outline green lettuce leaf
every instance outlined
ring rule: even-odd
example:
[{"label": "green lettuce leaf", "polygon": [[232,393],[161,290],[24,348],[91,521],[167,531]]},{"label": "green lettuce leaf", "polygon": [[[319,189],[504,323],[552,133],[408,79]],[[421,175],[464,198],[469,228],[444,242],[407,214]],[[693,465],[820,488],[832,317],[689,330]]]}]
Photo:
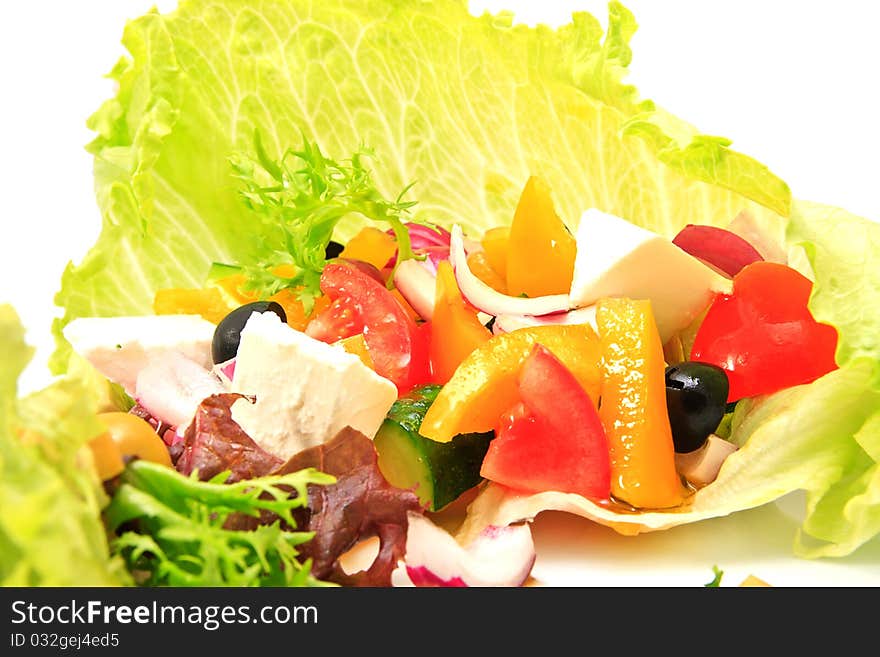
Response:
[{"label": "green lettuce leaf", "polygon": [[[798,552],[811,556],[834,556],[845,555],[880,532],[880,382],[880,267],[877,262],[880,251],[880,224],[853,215],[843,210],[814,203],[794,202],[787,234],[790,243],[803,248],[815,276],[814,290],[810,302],[811,311],[819,321],[831,324],[838,329],[839,337],[836,360],[843,367],[859,366],[873,374],[863,384],[848,391],[851,398],[859,398],[864,387],[873,392],[851,416],[837,412],[843,422],[857,422],[851,435],[841,437],[833,443],[839,450],[840,463],[845,465],[839,477],[829,482],[821,494],[814,489],[808,500],[808,513],[797,546]],[[821,407],[803,411],[817,417],[823,412]],[[843,461],[846,451],[851,453],[851,460]],[[823,408],[841,409],[842,404]]]},{"label": "green lettuce leaf", "polygon": [[[634,88],[623,83],[636,24],[629,10],[611,2],[607,35],[593,16],[578,12],[570,25],[556,30],[513,25],[511,15],[473,17],[463,1],[290,3],[190,0],[168,15],[153,12],[127,24],[122,42],[131,53],[110,72],[120,88],[89,120],[97,135],[88,148],[95,156],[95,188],[104,223],[98,242],[81,263],[67,267],[57,302],[66,312],[56,325],[56,335],[74,317],[150,313],[157,288],[202,285],[212,261],[252,264],[269,241],[241,204],[229,159],[236,151],[251,151],[256,128],[269,152],[280,153],[307,135],[330,157],[346,157],[364,144],[375,150],[374,179],[379,190],[390,198],[415,180],[416,217],[474,231],[509,222],[528,175],[542,175],[553,189],[561,216],[574,229],[582,210],[593,205],[669,235],[687,223],[725,223],[744,208],[772,221],[789,210],[789,188],[759,163],[729,149],[725,140],[699,135],[693,127],[638,99]],[[352,220],[339,225],[337,239],[349,238],[358,226]],[[62,348],[52,362],[56,371],[64,369],[68,351]]]},{"label": "green lettuce leaf", "polygon": [[851,214],[844,210],[815,203],[796,201],[793,207],[787,233],[789,243],[804,248],[816,281],[810,304],[811,311],[818,321],[831,324],[839,330],[840,338],[836,358],[838,363],[842,364],[865,357],[880,361],[880,267],[877,262],[880,251],[880,224]]},{"label": "green lettuce leaf", "polygon": [[78,378],[62,377],[44,389],[19,399],[16,382],[33,353],[24,341],[24,329],[11,306],[0,306],[0,350],[4,355],[0,368],[0,509],[0,586],[102,586],[127,583],[129,579],[120,560],[110,558],[105,530],[100,518],[100,510],[106,501],[98,480],[82,448],[88,440],[103,430],[96,417],[96,392]]},{"label": "green lettuce leaf", "polygon": [[[814,313],[840,330],[839,371],[815,382],[742,406],[730,437],[744,446],[726,465],[718,482],[701,491],[688,514],[640,514],[638,522],[648,529],[724,514],[768,502],[792,490],[808,489],[808,509],[797,548],[804,554],[846,554],[878,532],[876,504],[878,316],[877,230],[843,212],[792,201],[788,186],[756,160],[731,149],[729,139],[705,134],[639,96],[625,81],[636,24],[629,10],[611,1],[606,31],[594,17],[580,12],[559,29],[513,25],[510,14],[471,16],[462,0],[349,2],[326,0],[320,3],[228,0],[184,0],[172,14],[150,13],[128,24],[122,40],[129,53],[110,72],[119,89],[92,117],[95,188],[104,223],[100,238],[82,262],[67,267],[56,301],[65,311],[54,327],[60,344],[52,366],[63,372],[70,354],[60,330],[75,317],[150,313],[154,292],[163,287],[202,285],[212,261],[254,264],[269,241],[242,206],[229,158],[250,149],[258,129],[269,152],[278,153],[308,137],[330,157],[344,157],[366,144],[377,154],[372,173],[378,189],[390,197],[414,180],[415,218],[448,225],[455,221],[474,232],[509,222],[526,178],[538,174],[550,184],[559,214],[573,230],[583,209],[594,206],[670,237],[687,223],[724,225],[744,210],[774,234],[786,234],[789,247],[800,247],[815,275]],[[360,224],[344,219],[335,238],[344,241]],[[599,519],[617,527],[632,516]],[[805,546],[809,536],[829,545],[815,549]]]}]

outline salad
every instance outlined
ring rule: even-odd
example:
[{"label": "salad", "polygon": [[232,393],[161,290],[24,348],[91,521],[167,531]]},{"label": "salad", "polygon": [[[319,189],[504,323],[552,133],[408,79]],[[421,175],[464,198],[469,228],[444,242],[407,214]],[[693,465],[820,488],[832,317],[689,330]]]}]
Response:
[{"label": "salad", "polygon": [[[295,8],[227,1],[225,13],[206,3],[186,2],[168,16],[152,13],[128,25],[125,42],[132,55],[113,70],[120,89],[93,117],[96,191],[106,224],[88,258],[67,270],[57,300],[66,313],[57,323],[56,384],[4,407],[1,496],[18,510],[3,521],[3,582],[228,585],[480,586],[525,584],[537,554],[529,522],[548,509],[578,515],[631,536],[758,507],[797,489],[808,491],[807,513],[792,549],[803,557],[849,555],[880,531],[875,482],[880,394],[875,313],[877,226],[843,211],[792,199],[786,184],[757,162],[663,112],[623,83],[635,21],[623,5],[610,3],[607,34],[585,13],[557,31],[512,26],[501,17],[473,17],[457,2],[377,6],[334,20],[344,3],[324,3],[304,22]],[[14,399],[15,380],[28,358],[14,311],[4,308],[0,327],[11,358],[2,371],[5,398]],[[367,539],[377,539],[374,559],[357,572],[345,560]],[[193,47],[211,34],[230,38],[230,57]],[[461,66],[461,46],[486,64],[480,75]],[[316,92],[315,62],[333,77]],[[297,35],[283,44],[272,36],[280,31]],[[437,41],[440,26],[458,38]]]}]

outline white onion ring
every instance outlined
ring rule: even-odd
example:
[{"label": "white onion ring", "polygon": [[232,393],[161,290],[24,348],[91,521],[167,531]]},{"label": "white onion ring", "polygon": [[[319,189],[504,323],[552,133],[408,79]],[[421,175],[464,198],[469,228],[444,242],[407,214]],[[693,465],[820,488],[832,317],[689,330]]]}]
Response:
[{"label": "white onion ring", "polygon": [[460,290],[464,298],[478,310],[493,316],[504,315],[516,315],[541,316],[568,311],[570,307],[569,294],[551,295],[530,298],[514,297],[500,293],[483,282],[469,269],[461,226],[456,223],[451,230],[450,258]]}]

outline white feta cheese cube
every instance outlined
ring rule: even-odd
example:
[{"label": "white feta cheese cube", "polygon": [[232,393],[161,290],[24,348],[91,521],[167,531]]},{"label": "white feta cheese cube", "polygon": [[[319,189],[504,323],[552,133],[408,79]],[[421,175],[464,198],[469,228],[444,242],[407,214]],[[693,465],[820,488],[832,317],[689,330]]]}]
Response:
[{"label": "white feta cheese cube", "polygon": [[691,323],[709,304],[716,293],[730,293],[732,282],[675,245],[667,238],[637,226],[621,218],[590,208],[581,217],[576,236],[577,250],[570,299],[573,307],[587,307],[604,297],[625,297],[650,300],[661,339],[664,343]]},{"label": "white feta cheese cube", "polygon": [[102,317],[76,318],[64,328],[63,333],[75,351],[91,363],[99,372],[110,380],[121,385],[129,395],[135,396],[137,376],[153,358],[169,352],[177,352],[207,369],[212,368],[211,345],[215,328],[214,324],[197,315],[148,315],[144,316]]},{"label": "white feta cheese cube", "polygon": [[255,403],[242,399],[232,404],[233,419],[263,448],[285,460],[303,449],[322,444],[348,425],[373,439],[398,394],[393,383],[375,373],[356,356],[339,347],[316,340],[282,322],[274,313],[254,313],[243,328],[232,381],[232,391],[255,397]]}]

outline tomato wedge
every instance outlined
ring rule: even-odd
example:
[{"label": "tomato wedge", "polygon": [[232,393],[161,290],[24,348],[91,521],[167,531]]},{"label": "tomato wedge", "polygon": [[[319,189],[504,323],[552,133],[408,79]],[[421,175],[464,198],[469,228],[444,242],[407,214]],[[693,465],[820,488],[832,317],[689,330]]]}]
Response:
[{"label": "tomato wedge", "polygon": [[558,358],[540,344],[536,344],[523,364],[518,380],[518,387],[522,401],[503,414],[482,465],[481,475],[487,479],[521,490],[532,492],[556,491],[579,494],[592,499],[608,499],[611,486],[611,471],[608,440],[593,402],[579,382]]},{"label": "tomato wedge", "polygon": [[373,277],[356,267],[340,262],[327,264],[322,273],[320,284],[322,292],[332,300],[329,307],[314,317],[306,328],[306,333],[312,337],[330,343],[362,333],[377,373],[395,383],[399,392],[405,392],[415,385],[423,382],[425,366],[417,362],[426,358],[413,358],[414,351],[418,354],[424,349],[421,345],[425,338],[417,333],[418,326],[389,290]]},{"label": "tomato wedge", "polygon": [[517,376],[535,343],[540,343],[560,359],[594,400],[598,400],[600,385],[599,359],[601,355],[599,338],[589,324],[574,325],[552,325],[528,327],[494,336],[475,350],[458,366],[449,382],[445,384],[425,415],[419,431],[423,436],[439,442],[450,442],[457,434],[486,432],[496,428],[499,416],[521,399],[517,386]]},{"label": "tomato wedge", "polygon": [[314,316],[307,325],[305,331],[310,336],[325,342],[331,343],[350,338],[363,333],[365,325],[363,320],[348,299],[334,299],[327,308]]}]

